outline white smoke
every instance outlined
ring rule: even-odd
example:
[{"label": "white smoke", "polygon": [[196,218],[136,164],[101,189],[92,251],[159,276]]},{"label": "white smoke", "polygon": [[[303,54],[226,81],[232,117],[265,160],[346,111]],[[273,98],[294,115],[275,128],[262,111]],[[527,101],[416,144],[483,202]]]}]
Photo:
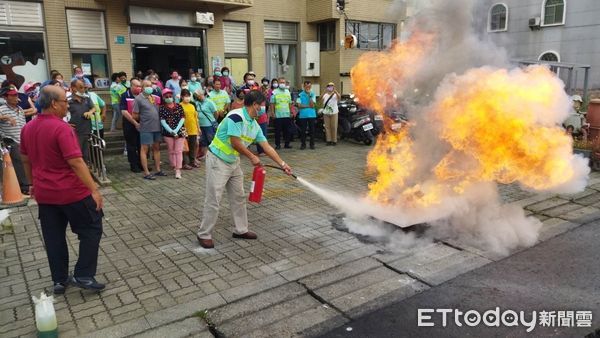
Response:
[{"label": "white smoke", "polygon": [[[323,189],[299,178],[300,182],[312,190],[333,206],[346,214],[348,228],[352,233],[381,237],[386,234],[392,239],[387,243],[390,249],[402,250],[435,239],[457,238],[466,243],[495,254],[506,255],[516,248],[530,246],[536,243],[542,223],[534,217],[526,217],[524,211],[519,206],[503,204],[499,196],[496,182],[484,181],[470,185],[460,195],[448,190],[443,195],[440,202],[427,207],[403,207],[378,204],[367,198],[352,198],[350,194],[340,194]],[[410,19],[407,28],[434,33],[438,43],[422,62],[417,73],[403,81],[397,92],[408,112],[409,119],[416,122],[417,127],[411,130],[415,153],[419,155],[415,173],[409,178],[408,186],[419,183],[425,186],[429,180],[435,180],[432,169],[451,149],[449,144],[435,136],[446,126],[435,125],[440,120],[431,120],[430,112],[440,99],[460,93],[463,84],[472,78],[503,69],[512,69],[506,51],[492,44],[485,36],[474,32],[473,27],[482,16],[487,18],[487,9],[475,8],[476,0],[430,0]],[[569,112],[570,102],[566,93],[562,92],[554,97],[545,97],[552,109],[546,110],[534,105],[529,107],[515,106],[515,110],[529,112],[535,116],[535,123],[540,126],[551,127],[562,122]],[[569,159],[573,174],[571,180],[559,186],[550,186],[545,192],[572,193],[582,190],[587,183],[589,168],[582,156],[573,156],[569,147],[557,147],[558,157]],[[419,239],[413,234],[405,234],[382,227],[368,216],[403,227],[424,223],[431,225],[424,239]],[[524,73],[521,69],[506,70],[511,80],[523,82]],[[527,101],[517,99],[505,101],[507,105],[517,105]],[[558,88],[564,87],[560,79],[556,78],[552,84]],[[394,8],[403,8],[405,1],[397,1]]]}]

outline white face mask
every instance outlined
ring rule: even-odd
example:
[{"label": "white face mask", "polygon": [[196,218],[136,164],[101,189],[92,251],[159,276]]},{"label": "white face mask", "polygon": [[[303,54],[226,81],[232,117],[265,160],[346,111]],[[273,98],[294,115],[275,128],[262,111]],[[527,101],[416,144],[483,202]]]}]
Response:
[{"label": "white face mask", "polygon": [[197,78],[196,77],[192,77],[191,80],[192,82],[196,82],[197,80]]},{"label": "white face mask", "polygon": [[287,88],[285,84],[279,84],[279,88],[282,89],[286,89]]}]

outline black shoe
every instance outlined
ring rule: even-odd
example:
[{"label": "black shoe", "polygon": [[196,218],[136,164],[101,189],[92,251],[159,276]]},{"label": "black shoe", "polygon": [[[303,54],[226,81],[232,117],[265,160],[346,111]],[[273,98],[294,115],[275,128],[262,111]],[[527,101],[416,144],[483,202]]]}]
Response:
[{"label": "black shoe", "polygon": [[131,166],[130,171],[134,173],[138,173],[142,172],[142,169],[138,167],[132,167]]},{"label": "black shoe", "polygon": [[316,149],[314,144],[312,144],[311,146],[310,144],[310,149],[313,150],[315,150]]},{"label": "black shoe", "polygon": [[280,144],[279,146],[278,144],[275,148],[276,150],[280,150],[281,148]]},{"label": "black shoe", "polygon": [[73,277],[71,281],[71,284],[78,287],[85,289],[87,289],[99,291],[104,289],[105,285],[96,281],[94,277]]},{"label": "black shoe", "polygon": [[292,146],[288,144],[289,145],[285,145],[284,148],[287,149],[292,149],[293,147]]},{"label": "black shoe", "polygon": [[55,282],[53,286],[53,293],[56,295],[60,295],[64,294],[69,283],[68,282],[68,278],[67,281],[63,282]]},{"label": "black shoe", "polygon": [[300,149],[303,150],[307,149],[306,148],[306,144],[302,144]]},{"label": "black shoe", "polygon": [[332,142],[332,145],[335,146],[338,144],[336,142]]},{"label": "black shoe", "polygon": [[333,144],[333,142],[328,142],[327,141],[326,146],[332,146]]}]

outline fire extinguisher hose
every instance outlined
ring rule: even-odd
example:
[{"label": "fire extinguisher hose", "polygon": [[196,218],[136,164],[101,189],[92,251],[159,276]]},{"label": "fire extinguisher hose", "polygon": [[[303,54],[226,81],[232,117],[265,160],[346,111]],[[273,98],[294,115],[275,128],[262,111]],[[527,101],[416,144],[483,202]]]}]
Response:
[{"label": "fire extinguisher hose", "polygon": [[[267,164],[263,166],[267,167],[283,171],[285,172],[285,170],[279,167],[273,165],[269,165]],[[297,176],[293,174],[290,175],[295,179],[297,179]]]}]

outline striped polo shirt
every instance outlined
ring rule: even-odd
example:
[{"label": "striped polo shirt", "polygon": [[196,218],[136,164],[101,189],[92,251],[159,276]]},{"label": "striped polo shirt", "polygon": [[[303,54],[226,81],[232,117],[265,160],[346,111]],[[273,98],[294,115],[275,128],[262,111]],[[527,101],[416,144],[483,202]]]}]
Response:
[{"label": "striped polo shirt", "polygon": [[10,121],[0,121],[0,134],[4,137],[8,137],[14,140],[18,143],[20,143],[20,138],[21,130],[26,123],[25,115],[22,109],[18,106],[13,108],[8,106],[7,104],[0,105],[0,116],[7,116],[15,119],[17,122],[15,126],[11,126]]}]

